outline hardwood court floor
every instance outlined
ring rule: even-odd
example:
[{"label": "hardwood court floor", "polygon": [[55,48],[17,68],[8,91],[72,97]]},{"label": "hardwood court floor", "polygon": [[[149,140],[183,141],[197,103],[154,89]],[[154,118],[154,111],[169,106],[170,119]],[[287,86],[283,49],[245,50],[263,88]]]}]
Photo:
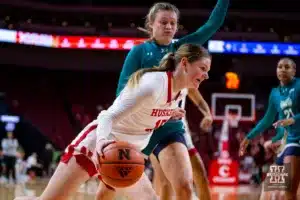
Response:
[{"label": "hardwood court floor", "polygon": [[[212,200],[258,200],[260,193],[260,188],[256,188],[249,186],[241,186],[236,188],[232,187],[212,187],[211,189],[213,197]],[[0,200],[13,200],[17,196],[24,196],[25,194],[29,196],[34,195],[38,195],[42,192],[46,185],[48,180],[39,180],[34,183],[28,183],[25,187],[20,185],[14,186],[10,186],[0,185]],[[79,189],[76,195],[71,200],[94,200],[95,194],[97,187],[97,182],[93,181],[90,181]],[[123,197],[119,197],[115,200],[129,200]]]}]

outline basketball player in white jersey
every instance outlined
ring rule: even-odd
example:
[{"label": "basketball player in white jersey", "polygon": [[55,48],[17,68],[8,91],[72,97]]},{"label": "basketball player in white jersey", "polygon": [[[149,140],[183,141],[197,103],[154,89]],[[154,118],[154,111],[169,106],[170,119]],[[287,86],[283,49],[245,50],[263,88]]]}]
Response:
[{"label": "basketball player in white jersey", "polygon": [[[116,140],[121,141],[125,141],[133,144],[141,150],[148,144],[151,135],[154,129],[162,125],[172,117],[183,117],[182,112],[173,112],[178,109],[178,104],[181,99],[181,90],[185,88],[198,88],[201,82],[208,78],[208,71],[210,70],[211,58],[207,50],[197,45],[185,44],[180,47],[175,53],[170,54],[162,61],[160,66],[156,68],[142,69],[133,74],[123,91],[108,110],[101,112],[96,120],[87,125],[83,130],[66,149],[60,163],[50,181],[38,200],[60,200],[67,199],[76,193],[79,186],[91,177],[96,176],[101,179],[98,173],[98,156],[102,156],[102,150],[108,145],[112,143]],[[132,194],[132,199],[154,200],[158,198],[154,191],[148,178],[144,174],[136,184],[122,190],[128,194]],[[28,200],[37,199],[34,197],[20,197],[15,200]],[[188,200],[183,197],[182,200]],[[116,191],[121,190],[116,188]]]}]

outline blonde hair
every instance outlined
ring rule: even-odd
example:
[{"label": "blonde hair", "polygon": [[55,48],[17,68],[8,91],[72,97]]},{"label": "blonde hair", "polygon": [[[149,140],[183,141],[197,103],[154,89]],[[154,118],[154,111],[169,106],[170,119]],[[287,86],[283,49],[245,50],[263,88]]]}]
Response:
[{"label": "blonde hair", "polygon": [[158,67],[149,68],[143,69],[141,69],[132,74],[127,84],[128,87],[133,88],[137,86],[141,78],[145,73],[156,72],[160,72],[173,71],[175,70],[177,65],[181,62],[182,58],[186,57],[189,63],[192,63],[199,60],[203,58],[211,58],[211,57],[208,51],[203,47],[198,45],[192,44],[182,44],[175,53],[169,53],[164,56],[160,63]]},{"label": "blonde hair", "polygon": [[178,20],[180,16],[180,12],[178,8],[172,4],[164,2],[158,2],[160,3],[155,3],[150,9],[146,17],[145,24],[145,28],[138,27],[138,30],[142,31],[146,33],[152,38],[152,29],[150,26],[150,24],[154,22],[157,14],[160,11],[172,11],[176,13],[177,17]]}]

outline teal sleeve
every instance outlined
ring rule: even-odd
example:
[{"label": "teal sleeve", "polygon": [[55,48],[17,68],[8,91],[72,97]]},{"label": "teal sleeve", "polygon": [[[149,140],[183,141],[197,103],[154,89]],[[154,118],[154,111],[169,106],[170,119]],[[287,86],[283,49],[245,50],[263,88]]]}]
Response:
[{"label": "teal sleeve", "polygon": [[121,71],[118,83],[116,94],[118,96],[123,89],[127,83],[131,75],[135,72],[141,68],[142,53],[142,49],[140,44],[139,46],[135,46],[131,49],[127,55]]},{"label": "teal sleeve", "polygon": [[297,114],[293,117],[295,121],[295,125],[297,123],[300,123],[300,114]]},{"label": "teal sleeve", "polygon": [[195,32],[184,37],[178,40],[177,45],[179,46],[186,43],[193,43],[197,44],[202,45],[215,34],[222,25],[225,19],[228,8],[229,2],[229,0],[218,0],[217,4],[211,14],[207,22],[202,26]]},{"label": "teal sleeve", "polygon": [[[295,87],[297,94],[297,102],[299,102],[300,100],[300,84],[297,83],[297,85]],[[300,113],[296,114],[293,118],[295,120],[295,124],[299,124],[300,122]]]},{"label": "teal sleeve", "polygon": [[272,139],[272,143],[276,142],[282,139],[284,135],[285,131],[285,128],[281,127],[278,127],[276,130],[276,135],[273,137],[272,137],[271,141]]},{"label": "teal sleeve", "polygon": [[273,92],[271,92],[269,99],[268,109],[267,110],[263,118],[259,122],[250,132],[246,137],[248,139],[252,139],[258,135],[259,134],[266,130],[269,126],[271,126],[276,116],[277,112],[273,102],[273,97],[272,97]]}]

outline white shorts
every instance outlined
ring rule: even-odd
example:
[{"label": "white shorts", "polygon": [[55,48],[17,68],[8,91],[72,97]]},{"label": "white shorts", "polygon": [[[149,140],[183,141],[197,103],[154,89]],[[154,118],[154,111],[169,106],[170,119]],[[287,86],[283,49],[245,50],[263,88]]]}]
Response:
[{"label": "white shorts", "polygon": [[[96,144],[97,138],[96,131],[98,124],[96,120],[87,125],[78,135],[65,150],[64,154],[60,160],[64,163],[68,163],[70,159],[74,156],[78,164],[85,169],[91,177],[98,174],[97,168],[98,162],[97,154],[95,154]],[[117,133],[111,133],[107,139],[110,139],[129,142],[134,145],[141,150],[147,145],[150,139],[151,134],[147,135],[129,135]]]},{"label": "white shorts", "polygon": [[64,153],[61,158],[61,162],[65,163],[67,164],[72,157],[75,157],[77,164],[79,164],[89,175],[91,177],[98,174],[97,167],[97,159],[95,154],[96,140],[96,129],[98,125],[94,121],[86,126],[71,143],[71,144],[67,146]]}]

